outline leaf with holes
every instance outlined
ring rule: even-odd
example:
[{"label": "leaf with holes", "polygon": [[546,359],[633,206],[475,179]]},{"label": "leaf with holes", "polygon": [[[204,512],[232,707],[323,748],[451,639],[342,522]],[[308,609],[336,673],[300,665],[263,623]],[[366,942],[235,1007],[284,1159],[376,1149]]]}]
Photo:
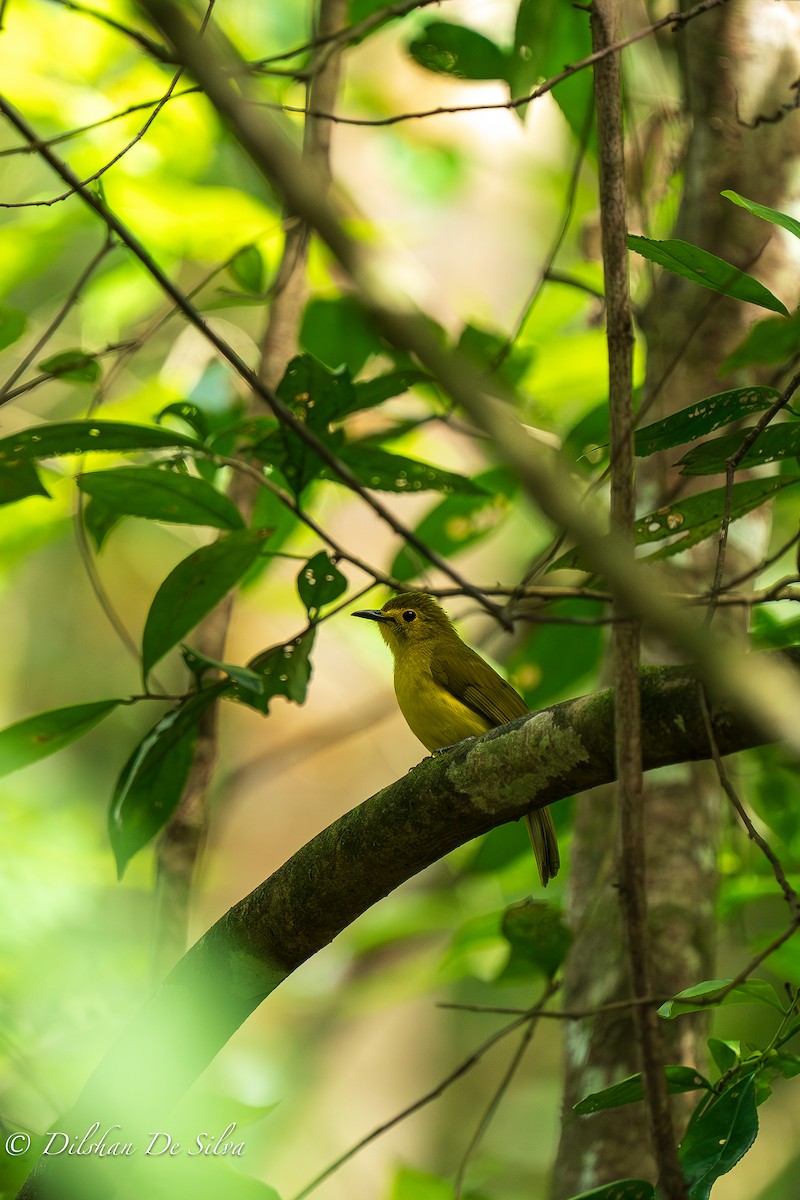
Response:
[{"label": "leaf with holes", "polygon": [[627,241],[629,248],[635,252],[678,275],[718,293],[789,316],[785,305],[757,280],[724,260],[698,247],[677,239],[658,241],[636,235],[629,235]]},{"label": "leaf with holes", "polygon": [[122,451],[146,449],[183,448],[201,448],[201,443],[194,438],[163,428],[110,421],[84,420],[44,424],[23,430],[0,440],[0,466],[24,459],[31,460],[101,451]]},{"label": "leaf with holes", "polygon": [[634,437],[635,454],[641,457],[693,441],[719,428],[757,412],[767,410],[780,395],[776,389],[764,385],[732,389],[703,399],[665,418],[636,431]]},{"label": "leaf with holes", "polygon": [[358,382],[353,385],[354,394],[351,402],[340,409],[340,416],[376,407],[388,399],[405,393],[416,384],[431,382],[432,376],[414,367],[390,372],[363,382]]},{"label": "leaf with holes", "polygon": [[[310,355],[306,354],[295,357],[290,363],[277,388],[277,394],[292,410],[295,414],[317,432],[325,437],[329,424],[351,410],[355,395],[351,377],[347,370],[334,372]],[[295,434],[288,430],[287,435],[296,439]]]},{"label": "leaf with holes", "polygon": [[[737,466],[737,471],[772,462],[800,456],[800,422],[792,421],[766,427],[742,457]],[[690,449],[678,462],[682,469],[681,474],[687,476],[699,476],[713,474],[724,474],[727,469],[727,461],[738,452],[744,440],[751,431],[749,426],[735,433],[706,441]]]},{"label": "leaf with holes", "polygon": [[219,681],[198,693],[160,718],[137,746],[124,766],[115,786],[108,817],[110,838],[120,879],[129,860],[161,830],[177,807],[187,780],[192,763],[199,722],[214,701],[229,686],[228,681]]},{"label": "leaf with holes", "polygon": [[90,472],[78,476],[76,482],[80,489],[121,513],[169,523],[197,525],[230,530],[241,529],[244,523],[238,508],[228,497],[200,478],[154,467],[119,467],[111,470]]},{"label": "leaf with holes", "polygon": [[269,712],[270,702],[276,696],[282,696],[297,704],[304,704],[311,673],[310,654],[314,644],[316,625],[312,626],[292,642],[271,648],[258,655],[247,664],[249,669],[255,672],[263,682],[263,693],[259,695],[248,694],[235,686],[228,692],[232,697],[265,714]]},{"label": "leaf with holes", "polygon": [[243,530],[224,535],[214,542],[199,549],[178,564],[160,586],[150,607],[144,629],[142,647],[142,669],[145,680],[153,666],[193,628],[238,582],[262,552],[268,530]]},{"label": "leaf with holes", "polygon": [[[647,561],[666,558],[675,555],[717,533],[724,513],[726,488],[722,487],[704,492],[663,507],[639,519],[634,526],[636,545],[646,545],[680,534],[674,542],[647,556]],[[800,482],[800,476],[775,477],[735,483],[732,489],[731,519],[736,520],[771,499],[779,492]],[[589,566],[579,548],[573,548],[560,556],[548,567],[548,571],[563,569],[590,571]]]},{"label": "leaf with holes", "polygon": [[317,619],[320,611],[325,605],[331,603],[344,593],[347,587],[347,580],[332,561],[327,553],[323,551],[311,558],[297,575],[297,590],[311,620]]},{"label": "leaf with holes", "polygon": [[91,729],[122,702],[119,698],[71,706],[43,712],[12,725],[0,731],[0,775],[5,775],[39,761],[73,742]]},{"label": "leaf with holes", "polygon": [[[641,1073],[636,1073],[603,1090],[589,1095],[573,1106],[573,1111],[579,1115],[587,1115],[641,1101],[644,1097],[644,1090]],[[703,1089],[708,1092],[713,1091],[710,1081],[694,1069],[680,1064],[664,1066],[664,1072],[667,1083],[667,1091],[671,1094],[676,1094]]]},{"label": "leaf with holes", "polygon": [[736,1165],[755,1141],[758,1131],[758,1118],[756,1104],[756,1075],[752,1074],[739,1080],[703,1110],[699,1117],[693,1117],[679,1148],[680,1161],[689,1190],[690,1200],[708,1200],[713,1184]]},{"label": "leaf with holes", "polygon": [[[634,529],[637,545],[660,541],[678,532],[681,536],[674,542],[650,555],[651,559],[670,557],[716,534],[723,518],[726,488],[719,488],[689,497],[685,500],[662,508],[636,522]],[[774,497],[779,492],[800,482],[800,476],[778,477],[739,482],[733,486],[730,513],[732,521],[738,519]]]},{"label": "leaf with holes", "polygon": [[[455,493],[483,495],[486,491],[473,480],[427,463],[397,455],[378,447],[361,442],[350,442],[342,445],[339,450],[339,456],[348,466],[357,479],[365,488],[398,493],[413,493],[430,490],[446,493]],[[337,477],[328,467],[323,467],[321,476],[335,481]]]}]

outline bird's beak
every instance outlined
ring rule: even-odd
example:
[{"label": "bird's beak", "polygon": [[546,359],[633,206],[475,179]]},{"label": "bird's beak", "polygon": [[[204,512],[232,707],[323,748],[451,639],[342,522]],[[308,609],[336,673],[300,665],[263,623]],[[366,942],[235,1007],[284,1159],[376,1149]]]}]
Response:
[{"label": "bird's beak", "polygon": [[355,611],[350,615],[357,617],[368,619],[383,623],[387,623],[389,619],[381,610],[373,609]]}]

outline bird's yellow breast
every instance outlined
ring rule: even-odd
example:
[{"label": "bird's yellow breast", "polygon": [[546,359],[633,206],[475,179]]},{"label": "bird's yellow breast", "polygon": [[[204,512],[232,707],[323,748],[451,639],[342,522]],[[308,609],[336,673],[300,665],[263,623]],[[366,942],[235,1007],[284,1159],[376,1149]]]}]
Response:
[{"label": "bird's yellow breast", "polygon": [[395,657],[394,683],[397,700],[404,717],[412,731],[429,751],[449,746],[467,737],[482,734],[491,727],[490,723],[459,700],[434,680],[430,668],[430,653],[427,647],[417,646],[414,654],[402,654]]}]

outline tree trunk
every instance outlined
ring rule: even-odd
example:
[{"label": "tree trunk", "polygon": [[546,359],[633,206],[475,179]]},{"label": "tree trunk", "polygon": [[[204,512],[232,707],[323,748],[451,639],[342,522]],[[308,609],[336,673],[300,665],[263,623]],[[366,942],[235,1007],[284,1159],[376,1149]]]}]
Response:
[{"label": "tree trunk", "polygon": [[[796,116],[766,124],[757,120],[793,103],[792,83],[800,76],[800,18],[789,6],[768,0],[744,0],[708,12],[676,34],[690,132],[684,162],[684,190],[673,236],[697,244],[760,278],[791,307],[797,300],[796,263],[789,260],[784,238],[719,195],[726,188],[780,210],[792,203],[791,181],[800,142]],[[718,785],[706,769],[688,764],[649,775],[645,792],[651,949],[656,994],[669,995],[714,973],[715,860],[721,811]],[[643,1106],[638,1104],[587,1117],[575,1117],[571,1108],[580,1098],[640,1069],[633,1023],[624,1010],[568,1025],[565,1035],[566,1075],[564,1117],[552,1191],[555,1200],[625,1177],[655,1178]],[[660,275],[642,322],[649,349],[643,425],[704,397],[751,380],[720,377],[720,366],[758,313],[665,272]],[[629,996],[617,901],[616,828],[612,806],[582,798],[577,802],[568,908],[576,939],[565,971],[564,1007],[600,1006]],[[648,463],[640,478],[641,505],[648,512],[684,493],[687,482],[673,471],[674,454]],[[703,1065],[705,1020],[696,1016],[665,1024],[668,1061]],[[728,554],[729,574],[759,560],[768,527],[762,512],[751,518],[745,547]],[[699,554],[682,556],[683,588],[711,585],[717,544],[711,543]],[[675,1105],[678,1124],[693,1104],[691,1095]],[[650,660],[666,661],[662,646],[648,646]],[[703,478],[702,491],[720,482]]]}]

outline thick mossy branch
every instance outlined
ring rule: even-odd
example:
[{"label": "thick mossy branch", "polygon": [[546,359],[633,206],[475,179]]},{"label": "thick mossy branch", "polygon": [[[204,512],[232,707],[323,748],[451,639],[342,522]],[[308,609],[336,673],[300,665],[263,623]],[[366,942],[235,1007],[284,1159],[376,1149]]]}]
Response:
[{"label": "thick mossy branch", "polygon": [[[519,819],[529,807],[539,807],[614,780],[613,693],[606,691],[553,706],[420,763],[404,777],[354,808],[293,855],[279,870],[225,914],[182,959],[98,1067],[73,1110],[57,1126],[80,1136],[95,1121],[120,1124],[126,1139],[146,1145],[146,1130],[153,1130],[250,1013],[286,977],[385,895],[456,847],[507,821]],[[642,671],[643,755],[645,769],[711,757],[696,676],[687,667],[649,668]],[[23,1198],[106,1195],[108,1187],[107,1169],[93,1157],[62,1156],[41,1161],[19,1194]],[[721,755],[763,743],[763,734],[725,708],[711,707],[711,722]],[[783,656],[800,668],[800,649]]]}]

